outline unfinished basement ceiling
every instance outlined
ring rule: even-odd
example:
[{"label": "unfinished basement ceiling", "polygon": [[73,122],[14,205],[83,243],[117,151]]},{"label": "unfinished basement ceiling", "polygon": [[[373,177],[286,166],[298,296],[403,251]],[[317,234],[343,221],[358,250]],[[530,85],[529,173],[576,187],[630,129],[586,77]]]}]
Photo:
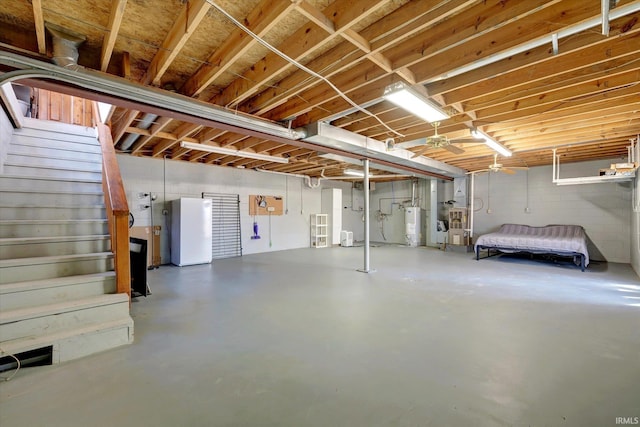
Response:
[{"label": "unfinished basement ceiling", "polygon": [[[80,48],[79,65],[121,77],[136,84],[157,87],[296,129],[320,121],[379,141],[394,138],[395,144],[433,135],[433,126],[381,99],[385,87],[397,81],[424,86],[429,96],[452,116],[442,122],[437,132],[451,139],[470,139],[472,127],[481,130],[514,152],[512,157],[498,160],[506,166],[551,165],[553,148],[557,148],[563,162],[626,157],[628,143],[640,133],[640,0],[467,1],[277,0],[12,0],[0,5],[0,49],[51,61],[51,38],[43,25],[54,24],[87,37]],[[135,110],[118,107],[111,122],[116,147],[135,155],[320,176],[340,176],[350,164],[321,156],[322,150],[157,115],[149,116],[143,106]],[[418,146],[409,149],[423,156],[469,171],[484,169],[492,162],[494,152],[482,143],[456,143],[458,154],[442,148]],[[220,8],[274,47],[325,78],[368,113],[356,109],[327,84],[269,50],[226,17]],[[182,148],[182,141],[288,158],[288,164]],[[602,7],[611,7],[608,34],[603,36]]]}]

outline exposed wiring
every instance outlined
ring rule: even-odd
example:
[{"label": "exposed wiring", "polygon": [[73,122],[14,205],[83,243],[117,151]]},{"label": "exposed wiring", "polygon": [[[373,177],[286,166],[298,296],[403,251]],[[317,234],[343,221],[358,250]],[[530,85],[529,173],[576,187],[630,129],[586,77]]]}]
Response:
[{"label": "exposed wiring", "polygon": [[314,71],[282,52],[264,40],[236,19],[225,10],[219,6],[212,0],[206,0],[209,4],[225,16],[236,25],[262,45],[285,60],[311,75],[323,81],[327,84],[344,100],[358,110],[375,119],[388,130],[400,137],[404,137],[404,135],[396,131],[389,126],[376,115],[359,105],[333,84],[329,79]]},{"label": "exposed wiring", "polygon": [[[404,209],[406,204],[411,204],[411,200],[409,199],[405,199],[401,197],[383,197],[378,199],[379,205],[379,209],[378,211],[385,215],[392,215],[393,213],[393,205],[397,205],[399,210]],[[382,201],[384,200],[391,200],[389,213],[383,212],[382,205]],[[400,202],[396,202],[393,200],[401,200]]]},{"label": "exposed wiring", "polygon": [[[11,379],[15,377],[15,376],[20,369],[21,367],[21,363],[19,359],[14,355],[9,353],[6,353],[6,355],[16,360],[17,366],[14,372],[9,376],[1,379],[6,382],[11,380]],[[0,353],[5,354],[4,349],[3,351],[0,347]]]}]

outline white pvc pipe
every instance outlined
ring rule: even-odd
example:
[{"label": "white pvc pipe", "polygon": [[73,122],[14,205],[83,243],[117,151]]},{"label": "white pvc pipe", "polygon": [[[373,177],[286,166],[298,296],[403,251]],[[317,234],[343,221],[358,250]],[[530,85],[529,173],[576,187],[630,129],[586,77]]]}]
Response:
[{"label": "white pvc pipe", "polygon": [[322,179],[328,179],[324,175],[324,169],[321,174],[321,177],[317,178],[317,183],[315,184],[312,183],[312,177],[306,175],[290,173],[276,171],[272,171],[258,168],[255,168],[256,171],[266,173],[281,175],[294,177],[303,179],[306,181],[306,185],[310,188],[318,188]]}]

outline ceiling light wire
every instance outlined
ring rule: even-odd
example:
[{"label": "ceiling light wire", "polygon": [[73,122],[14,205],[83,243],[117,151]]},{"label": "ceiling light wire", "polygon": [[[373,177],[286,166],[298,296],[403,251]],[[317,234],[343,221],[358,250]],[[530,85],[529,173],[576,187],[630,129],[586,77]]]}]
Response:
[{"label": "ceiling light wire", "polygon": [[310,69],[294,59],[279,50],[264,40],[236,19],[212,0],[206,0],[209,4],[225,16],[236,25],[262,45],[291,64],[319,79],[323,81],[331,87],[338,95],[355,108],[374,118],[387,129],[400,137],[404,136],[390,127],[385,123],[376,115],[361,107],[352,100],[329,80],[325,77]]}]

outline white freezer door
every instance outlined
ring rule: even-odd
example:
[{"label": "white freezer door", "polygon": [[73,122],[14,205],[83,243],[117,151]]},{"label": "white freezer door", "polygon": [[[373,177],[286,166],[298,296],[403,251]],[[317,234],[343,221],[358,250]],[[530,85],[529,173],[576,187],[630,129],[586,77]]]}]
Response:
[{"label": "white freezer door", "polygon": [[175,224],[172,233],[174,233],[172,253],[175,253],[176,257],[172,257],[172,263],[181,266],[208,263],[212,262],[212,201],[208,199],[186,198],[182,198],[174,201],[173,212]]}]

